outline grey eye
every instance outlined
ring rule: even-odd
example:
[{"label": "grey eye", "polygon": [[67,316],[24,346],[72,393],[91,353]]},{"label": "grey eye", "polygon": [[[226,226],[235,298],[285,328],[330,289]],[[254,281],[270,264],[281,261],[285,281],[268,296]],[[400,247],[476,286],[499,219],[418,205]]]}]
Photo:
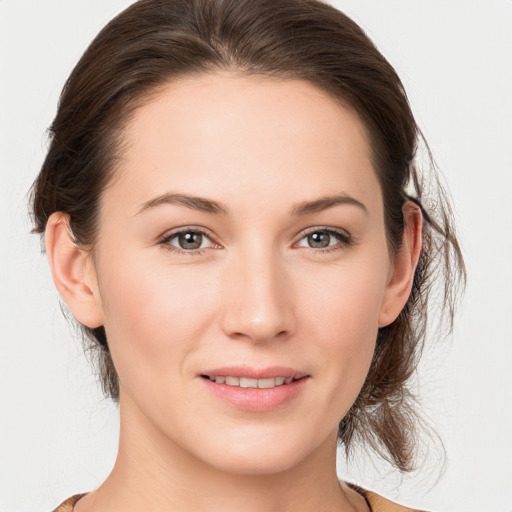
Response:
[{"label": "grey eye", "polygon": [[163,239],[161,243],[172,250],[186,252],[191,252],[198,250],[215,246],[207,234],[199,230],[186,229],[172,234]]},{"label": "grey eye", "polygon": [[329,229],[319,229],[311,231],[302,237],[297,244],[298,247],[305,247],[319,250],[331,248],[335,248],[336,246],[343,247],[349,246],[351,242],[350,235],[334,229]]},{"label": "grey eye", "polygon": [[186,250],[191,250],[198,249],[201,247],[203,240],[203,234],[198,232],[184,232],[177,235],[177,241],[180,248]]},{"label": "grey eye", "polygon": [[314,232],[307,235],[307,242],[310,247],[319,249],[329,247],[331,244],[331,238],[333,238],[330,233],[326,232],[322,232]]}]

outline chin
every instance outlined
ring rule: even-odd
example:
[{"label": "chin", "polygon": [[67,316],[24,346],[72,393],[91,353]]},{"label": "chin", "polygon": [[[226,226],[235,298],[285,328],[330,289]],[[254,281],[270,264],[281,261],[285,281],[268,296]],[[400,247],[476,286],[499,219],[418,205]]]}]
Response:
[{"label": "chin", "polygon": [[250,435],[240,436],[233,435],[223,439],[215,439],[209,442],[210,446],[203,446],[203,450],[199,454],[207,464],[223,472],[242,475],[266,475],[284,472],[299,465],[321,446],[321,441],[316,442],[301,432],[296,435],[289,431],[284,433],[280,428],[278,432],[254,432]]},{"label": "chin", "polygon": [[274,449],[274,453],[256,455],[251,453],[224,453],[222,460],[211,461],[211,465],[215,467],[222,472],[240,475],[269,475],[284,472],[300,464],[301,458],[297,456],[297,450],[290,450],[291,453],[282,453],[280,450],[277,454]]}]

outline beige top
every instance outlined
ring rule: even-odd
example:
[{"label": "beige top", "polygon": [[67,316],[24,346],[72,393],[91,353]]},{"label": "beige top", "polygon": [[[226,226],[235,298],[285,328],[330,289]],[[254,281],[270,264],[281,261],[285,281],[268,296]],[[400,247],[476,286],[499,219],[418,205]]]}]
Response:
[{"label": "beige top", "polygon": [[[356,490],[365,498],[372,512],[421,512],[421,511],[408,508],[394,503],[374,493],[352,486]],[[75,503],[86,494],[78,494],[69,498],[52,512],[73,512]]]}]

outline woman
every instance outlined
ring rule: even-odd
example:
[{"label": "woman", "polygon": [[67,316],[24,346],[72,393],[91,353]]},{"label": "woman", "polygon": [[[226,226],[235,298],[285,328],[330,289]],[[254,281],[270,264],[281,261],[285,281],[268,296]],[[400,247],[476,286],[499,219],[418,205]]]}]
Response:
[{"label": "woman", "polygon": [[[463,275],[463,264],[442,190],[438,189],[437,210],[423,206],[421,178],[414,157],[420,136],[398,76],[357,25],[334,8],[316,1],[141,0],[119,15],[95,39],[67,81],[52,129],[52,143],[34,188],[33,203],[36,232],[43,233],[54,282],[72,314],[98,348],[104,391],[120,403],[121,431],[118,458],[110,475],[98,490],[71,498],[57,509],[80,512],[110,510],[297,510],[382,511],[403,509],[376,495],[336,479],[336,443],[341,442],[348,454],[356,441],[364,442],[405,472],[414,467],[416,424],[408,385],[417,364],[425,330],[429,288],[442,276],[448,315],[452,316],[455,285]],[[426,179],[436,182],[433,167]]]}]

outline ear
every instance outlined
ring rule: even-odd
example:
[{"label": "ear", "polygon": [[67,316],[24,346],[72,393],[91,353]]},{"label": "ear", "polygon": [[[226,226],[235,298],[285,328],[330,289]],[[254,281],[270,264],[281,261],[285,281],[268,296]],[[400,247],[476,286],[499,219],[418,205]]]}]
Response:
[{"label": "ear", "polygon": [[69,225],[69,216],[60,212],[55,212],[49,218],[45,232],[45,241],[47,256],[55,285],[64,301],[77,321],[88,327],[93,328],[103,325],[103,317],[95,270],[90,253],[81,248],[76,244]]},{"label": "ear", "polygon": [[411,292],[416,268],[421,254],[423,235],[423,217],[419,206],[411,201],[407,201],[402,208],[404,219],[404,230],[402,244],[396,254],[390,270],[390,274],[380,311],[378,323],[379,327],[384,327],[392,323],[398,316],[406,304]]}]

